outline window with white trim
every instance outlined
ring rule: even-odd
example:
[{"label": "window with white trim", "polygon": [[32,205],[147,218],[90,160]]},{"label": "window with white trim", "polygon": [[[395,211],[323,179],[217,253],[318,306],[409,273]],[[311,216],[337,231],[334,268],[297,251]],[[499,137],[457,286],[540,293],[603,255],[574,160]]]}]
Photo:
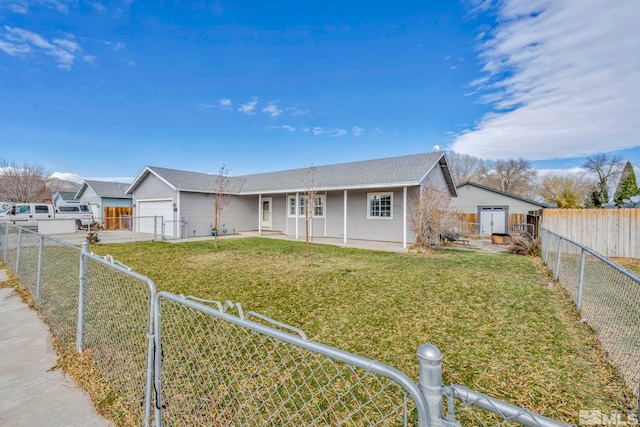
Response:
[{"label": "window with white trim", "polygon": [[[325,195],[316,195],[316,202],[313,217],[325,217]],[[309,202],[309,198],[303,194],[298,197],[298,217],[305,217],[306,213],[306,206]],[[292,195],[288,199],[288,217],[296,217],[296,196]]]},{"label": "window with white trim", "polygon": [[393,219],[393,192],[381,192],[379,193],[367,193],[367,210],[368,208],[367,218],[372,219],[377,219],[381,218],[386,219]]}]

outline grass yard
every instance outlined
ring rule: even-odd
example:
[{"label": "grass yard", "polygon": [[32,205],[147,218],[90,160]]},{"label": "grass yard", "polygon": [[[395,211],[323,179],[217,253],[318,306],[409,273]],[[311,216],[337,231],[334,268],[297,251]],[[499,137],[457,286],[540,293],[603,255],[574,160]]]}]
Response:
[{"label": "grass yard", "polygon": [[221,240],[219,250],[215,250],[211,241],[174,244],[164,242],[95,246],[92,251],[101,255],[108,254],[154,280],[158,289],[215,300],[241,302],[245,310],[253,310],[302,329],[314,340],[341,348],[397,367],[416,380],[418,373],[416,352],[421,343],[433,343],[444,353],[444,382],[461,384],[562,421],[576,423],[579,409],[619,409],[633,407],[633,396],[606,359],[590,329],[577,321],[572,304],[560,287],[550,285],[551,280],[533,258],[513,255],[450,250],[424,255],[376,252],[314,244],[314,266],[307,266],[304,243],[266,239],[248,238]]}]

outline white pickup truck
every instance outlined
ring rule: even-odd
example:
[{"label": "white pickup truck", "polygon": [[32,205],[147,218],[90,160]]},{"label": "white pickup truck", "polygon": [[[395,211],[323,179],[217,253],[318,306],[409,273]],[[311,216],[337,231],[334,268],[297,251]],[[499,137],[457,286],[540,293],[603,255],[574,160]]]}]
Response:
[{"label": "white pickup truck", "polygon": [[54,206],[53,204],[41,203],[19,203],[6,207],[0,211],[0,221],[10,221],[19,225],[30,226],[35,226],[39,220],[64,219],[75,219],[76,224],[76,228],[90,225],[94,223],[94,218],[91,210],[87,204],[77,203]]}]

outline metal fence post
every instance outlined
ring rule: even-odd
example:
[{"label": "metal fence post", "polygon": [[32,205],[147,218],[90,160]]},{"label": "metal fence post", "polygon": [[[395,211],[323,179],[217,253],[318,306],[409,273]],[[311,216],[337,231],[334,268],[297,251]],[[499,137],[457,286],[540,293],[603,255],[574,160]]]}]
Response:
[{"label": "metal fence post", "polygon": [[544,264],[547,264],[548,266],[548,257],[549,249],[550,243],[549,245],[550,236],[550,232],[549,232],[546,230],[544,230],[545,234],[545,243],[546,241],[545,247]]},{"label": "metal fence post", "polygon": [[584,272],[585,268],[585,249],[581,247],[581,254],[579,272],[578,290],[576,304],[576,310],[579,314],[581,308],[583,293]]},{"label": "metal fence post", "polygon": [[9,225],[7,224],[5,224],[5,236],[3,248],[3,261],[6,261],[7,255],[8,246],[9,230]]},{"label": "metal fence post", "polygon": [[439,349],[431,344],[423,344],[418,348],[419,374],[419,387],[426,399],[431,420],[442,420],[444,416],[442,389],[442,362],[443,356]]},{"label": "metal fence post", "polygon": [[561,260],[561,238],[562,237],[558,236],[557,251],[556,266],[554,274],[554,281],[558,281],[559,279],[559,272]]},{"label": "metal fence post", "polygon": [[16,256],[15,273],[16,275],[19,274],[20,251],[21,247],[22,233],[22,228],[18,226],[18,239]]},{"label": "metal fence post", "polygon": [[154,241],[158,240],[157,239],[157,217],[158,216],[154,215]]},{"label": "metal fence post", "polygon": [[76,348],[77,352],[81,353],[83,352],[84,322],[86,287],[88,268],[88,264],[89,244],[86,240],[82,245],[82,250],[80,258],[79,279],[78,311],[78,315],[76,337]]},{"label": "metal fence post", "polygon": [[35,297],[35,301],[39,300],[41,288],[42,266],[42,262],[44,243],[44,236],[40,235],[40,239],[38,257],[37,273],[36,286]]}]

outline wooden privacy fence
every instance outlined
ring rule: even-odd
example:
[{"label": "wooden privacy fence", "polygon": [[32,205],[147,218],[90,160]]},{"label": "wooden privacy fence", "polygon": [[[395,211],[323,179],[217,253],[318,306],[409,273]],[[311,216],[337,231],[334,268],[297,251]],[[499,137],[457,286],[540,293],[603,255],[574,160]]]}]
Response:
[{"label": "wooden privacy fence", "polygon": [[[508,230],[512,230],[514,225],[514,224],[518,224],[527,223],[527,214],[508,214]],[[479,224],[479,219],[477,213],[468,214],[462,213],[458,213],[454,215],[462,222],[467,223]]]},{"label": "wooden privacy fence", "polygon": [[640,209],[628,208],[630,209],[545,209],[544,214],[543,225],[547,230],[583,245],[607,257],[619,257],[640,258]]},{"label": "wooden privacy fence", "polygon": [[105,207],[103,213],[103,230],[127,230],[132,228],[132,221],[133,207]]}]

